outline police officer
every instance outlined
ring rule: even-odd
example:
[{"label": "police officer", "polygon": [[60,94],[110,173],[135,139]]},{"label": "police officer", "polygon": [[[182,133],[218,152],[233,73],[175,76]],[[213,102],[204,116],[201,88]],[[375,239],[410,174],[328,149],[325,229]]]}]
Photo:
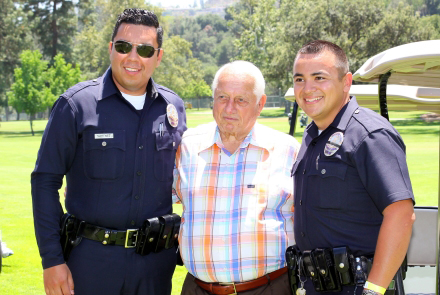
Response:
[{"label": "police officer", "polygon": [[[329,294],[383,294],[401,265],[407,250],[415,217],[413,209],[414,198],[405,157],[405,146],[399,134],[388,121],[369,109],[359,107],[355,97],[348,95],[352,80],[352,75],[348,69],[348,62],[345,54],[341,48],[329,42],[317,40],[304,45],[299,51],[296,57],[293,70],[295,98],[298,104],[313,121],[305,130],[298,158],[293,167],[295,186],[295,208],[294,227],[295,239],[300,251],[304,253],[319,248],[330,249],[347,245],[354,257],[373,258],[371,270],[368,275],[364,288],[353,286],[343,286],[342,291]],[[301,278],[300,289],[308,294],[318,293],[313,284],[313,277],[309,275]]]},{"label": "police officer", "polygon": [[[143,256],[135,254],[136,236],[131,229],[138,229],[147,218],[158,217],[172,212],[172,200],[171,195],[175,154],[183,133],[186,129],[186,119],[183,102],[174,92],[155,83],[151,77],[155,69],[160,64],[163,54],[161,47],[163,32],[155,14],[149,11],[137,9],[126,9],[117,20],[109,47],[111,67],[98,79],[77,84],[65,92],[54,104],[42,141],[35,168],[31,176],[35,231],[44,270],[44,282],[46,294],[165,294],[171,294],[171,280],[176,262],[175,248]],[[83,235],[78,244],[72,251],[66,265],[60,244],[59,223],[63,212],[59,199],[58,190],[61,186],[65,174],[68,186],[65,202],[66,210],[84,224]]]}]

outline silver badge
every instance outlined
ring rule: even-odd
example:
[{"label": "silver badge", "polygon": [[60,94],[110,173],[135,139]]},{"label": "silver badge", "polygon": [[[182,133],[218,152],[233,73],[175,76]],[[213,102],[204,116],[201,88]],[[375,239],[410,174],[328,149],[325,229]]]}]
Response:
[{"label": "silver badge", "polygon": [[344,136],[342,132],[337,132],[333,134],[332,134],[329,139],[325,146],[324,151],[325,156],[331,156],[336,153],[342,144],[344,139]]},{"label": "silver badge", "polygon": [[167,117],[169,122],[172,127],[177,127],[178,125],[178,114],[176,108],[173,104],[169,104],[167,107]]}]

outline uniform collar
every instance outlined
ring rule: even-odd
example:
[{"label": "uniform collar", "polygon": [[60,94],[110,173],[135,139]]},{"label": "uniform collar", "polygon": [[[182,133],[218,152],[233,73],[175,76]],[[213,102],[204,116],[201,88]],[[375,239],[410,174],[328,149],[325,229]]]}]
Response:
[{"label": "uniform collar", "polygon": [[[355,96],[350,96],[350,101],[346,104],[343,107],[339,112],[332,123],[329,125],[342,131],[345,131],[350,120],[353,114],[359,107]],[[319,135],[318,134],[318,129],[314,121],[307,128],[306,130],[309,135],[313,138],[314,138]]]},{"label": "uniform collar", "polygon": [[[266,139],[268,138],[264,131],[264,126],[256,122],[254,126],[251,130],[240,145],[239,149],[245,148],[250,144],[258,147],[263,148],[269,151],[269,150],[273,149],[274,145],[272,141]],[[215,144],[220,148],[224,148],[219,131],[218,126],[213,121],[213,126],[207,134],[206,138],[200,146],[200,152],[211,147]]]},{"label": "uniform collar", "polygon": [[[119,93],[120,93],[119,89],[116,86],[113,80],[111,67],[109,67],[104,74],[100,79],[102,79],[102,82],[100,86],[101,88],[99,92],[101,96],[97,97],[98,101]],[[152,97],[150,98],[155,99],[157,98],[159,93],[157,89],[157,85],[151,77],[147,85],[147,97]]]}]

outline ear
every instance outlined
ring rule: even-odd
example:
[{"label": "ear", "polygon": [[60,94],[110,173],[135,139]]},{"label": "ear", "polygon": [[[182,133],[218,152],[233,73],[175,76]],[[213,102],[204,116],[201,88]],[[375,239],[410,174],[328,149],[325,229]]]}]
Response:
[{"label": "ear", "polygon": [[164,52],[165,51],[161,48],[160,47],[159,52],[157,57],[157,61],[156,68],[160,65]]},{"label": "ear", "polygon": [[344,85],[344,92],[347,93],[348,93],[351,87],[353,78],[351,72],[349,72],[343,77]]},{"label": "ear", "polygon": [[114,42],[110,41],[108,47],[109,55],[110,55],[112,51],[112,47],[113,43]]},{"label": "ear", "polygon": [[267,98],[266,94],[263,94],[261,97],[259,103],[258,101],[258,106],[259,112],[260,114],[263,109],[266,102]]}]

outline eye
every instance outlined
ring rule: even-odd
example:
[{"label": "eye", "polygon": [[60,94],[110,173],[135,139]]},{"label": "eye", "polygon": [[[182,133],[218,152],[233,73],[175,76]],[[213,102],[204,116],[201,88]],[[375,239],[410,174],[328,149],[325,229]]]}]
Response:
[{"label": "eye", "polygon": [[249,102],[246,98],[240,97],[238,98],[237,98],[234,100],[236,104],[242,107],[244,107],[248,105],[249,103]]},{"label": "eye", "polygon": [[228,100],[228,98],[224,95],[219,95],[218,97],[217,95],[217,100],[221,101],[219,102],[224,102]]},{"label": "eye", "polygon": [[317,76],[316,75],[315,80],[319,80],[317,81],[321,80],[325,80],[325,78],[321,76]]},{"label": "eye", "polygon": [[305,81],[303,79],[303,78],[298,77],[294,79],[295,84],[296,83]]}]

